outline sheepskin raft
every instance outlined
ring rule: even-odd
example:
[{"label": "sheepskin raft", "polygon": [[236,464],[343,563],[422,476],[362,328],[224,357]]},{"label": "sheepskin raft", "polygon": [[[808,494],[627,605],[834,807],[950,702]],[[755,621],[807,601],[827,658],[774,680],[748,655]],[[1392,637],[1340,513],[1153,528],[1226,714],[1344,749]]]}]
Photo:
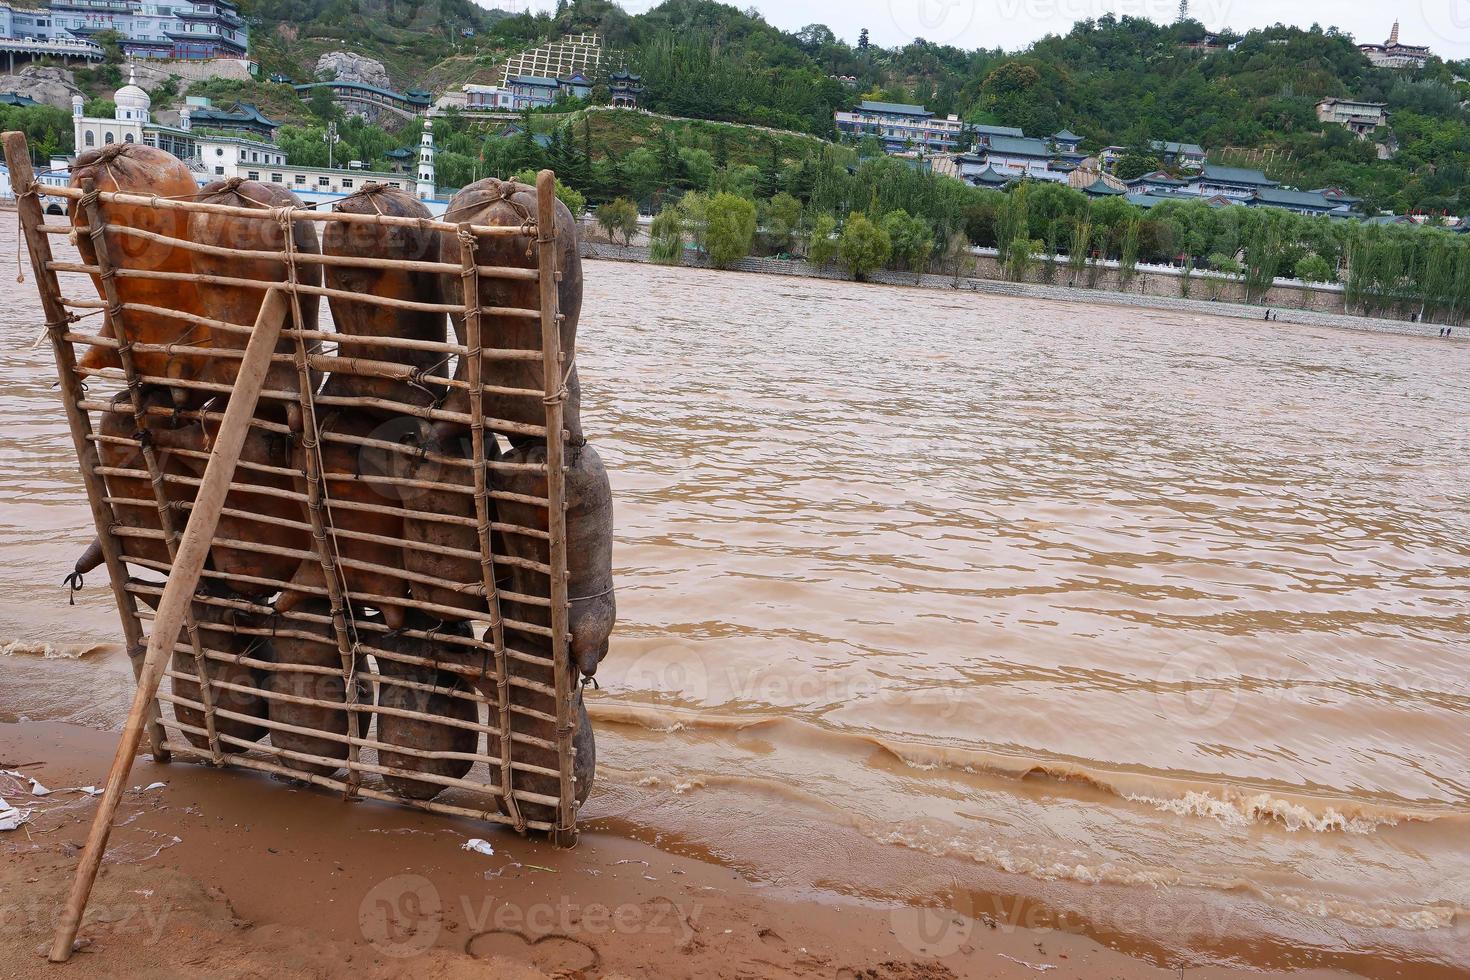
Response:
[{"label": "sheepskin raft", "polygon": [[[38,185],[23,136],[5,133],[4,146],[97,537],[69,581],[105,564],[139,688],[51,956],[68,957],[126,777],[143,738],[161,762],[175,756],[267,773],[343,793],[545,833],[569,846],[594,775],[595,750],[581,686],[607,652],[615,615],[611,562],[612,497],[602,461],[583,433],[575,354],[583,285],[574,223],[545,171],[534,186],[485,179],[460,192],[440,220],[403,189],[373,184],[319,213],[278,185],[228,179],[200,188],[184,165],[154,148],[125,143],[82,155],[66,189]],[[56,258],[52,241],[76,241],[79,261]],[[64,202],[68,219],[47,221],[45,198]]]}]

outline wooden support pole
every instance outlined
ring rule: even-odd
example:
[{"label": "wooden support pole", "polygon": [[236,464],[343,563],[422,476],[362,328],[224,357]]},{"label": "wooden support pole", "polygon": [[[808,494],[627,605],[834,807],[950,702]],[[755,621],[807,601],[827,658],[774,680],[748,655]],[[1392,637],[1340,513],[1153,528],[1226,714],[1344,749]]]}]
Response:
[{"label": "wooden support pole", "polygon": [[501,742],[500,787],[508,815],[519,832],[527,824],[516,800],[511,754],[511,732],[510,689],[504,630],[496,579],[486,457],[486,434],[482,407],[484,390],[480,350],[482,342],[482,313],[478,267],[475,261],[476,240],[465,223],[458,234],[461,249],[462,281],[467,353],[464,374],[467,380],[472,443],[474,498],[482,578],[490,619],[490,634],[494,649],[498,717],[503,736]]},{"label": "wooden support pole", "polygon": [[560,345],[560,326],[557,257],[555,174],[544,169],[537,175],[537,240],[546,427],[548,510],[552,654],[556,696],[558,762],[561,773],[557,828],[553,836],[559,846],[572,846],[576,840],[573,740],[576,724],[572,701],[574,692],[568,643],[568,587],[565,508],[565,481],[563,415],[567,396]]},{"label": "wooden support pole", "polygon": [[[135,598],[125,588],[128,575],[116,538],[110,532],[117,519],[106,499],[108,495],[102,478],[96,469],[99,459],[92,437],[91,419],[81,404],[86,397],[77,374],[73,347],[64,340],[70,316],[62,304],[59,283],[48,265],[52,259],[49,239],[38,230],[45,217],[24,134],[10,131],[3,136],[4,153],[16,199],[20,224],[24,233],[58,371],[62,402],[74,443],[86,492],[111,583],[135,679],[140,675],[145,646]],[[152,755],[162,763],[170,760],[156,700],[149,699],[146,724]]]},{"label": "wooden support pole", "polygon": [[[143,386],[132,355],[132,340],[116,281],[117,268],[111,260],[110,249],[104,233],[106,222],[99,203],[94,180],[89,179],[83,182],[84,195],[78,203],[86,214],[104,296],[108,306],[107,315],[118,343],[116,350],[124,375],[139,439],[141,453],[148,471],[166,547],[171,561],[176,559],[180,535],[165,484],[161,465],[148,433]],[[185,617],[184,626],[193,649],[196,668],[203,683],[201,687],[207,707],[205,718],[211,752],[215,766],[223,765],[223,753],[216,734],[212,699],[213,693],[209,685],[208,665],[203,655],[194,617],[190,614]]]},{"label": "wooden support pole", "polygon": [[53,963],[69,959],[138,747],[150,704],[154,702],[164,672],[190,607],[257,401],[267,374],[285,315],[285,301],[279,290],[267,293],[241,365],[234,392],[217,435],[192,512],[181,539],[173,567],[159,603],[134,698],[49,956]]}]

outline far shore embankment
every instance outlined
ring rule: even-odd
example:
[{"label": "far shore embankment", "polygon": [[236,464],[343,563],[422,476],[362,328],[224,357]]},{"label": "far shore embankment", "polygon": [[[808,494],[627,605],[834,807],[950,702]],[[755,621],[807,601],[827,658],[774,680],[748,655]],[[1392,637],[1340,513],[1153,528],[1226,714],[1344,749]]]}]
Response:
[{"label": "far shore embankment", "polygon": [[[1114,269],[1104,267],[1099,287],[1062,285],[1067,270],[1058,269],[1056,283],[1010,281],[978,275],[915,275],[910,272],[879,271],[868,275],[869,284],[970,292],[1063,302],[1148,309],[1262,321],[1269,310],[1272,320],[1287,323],[1439,339],[1443,324],[1355,315],[1322,308],[1329,303],[1341,307],[1341,291],[1274,286],[1265,303],[1257,304],[1208,297],[1208,278],[1195,276],[1195,296],[1160,295],[1159,273],[1140,271],[1125,290],[1107,287],[1107,281],[1117,276]],[[801,260],[747,257],[734,263],[730,271],[762,274],[843,280],[850,279],[838,265],[821,268]],[[640,244],[624,245],[595,240],[584,224],[582,250],[585,258],[650,264],[648,247]],[[686,250],[682,267],[707,268],[709,263],[701,256]],[[1454,327],[1449,340],[1470,339],[1470,328]],[[976,272],[995,261],[983,252],[976,256]],[[1177,290],[1177,275],[1170,277],[1168,288]],[[1306,308],[1292,302],[1307,302]]]}]

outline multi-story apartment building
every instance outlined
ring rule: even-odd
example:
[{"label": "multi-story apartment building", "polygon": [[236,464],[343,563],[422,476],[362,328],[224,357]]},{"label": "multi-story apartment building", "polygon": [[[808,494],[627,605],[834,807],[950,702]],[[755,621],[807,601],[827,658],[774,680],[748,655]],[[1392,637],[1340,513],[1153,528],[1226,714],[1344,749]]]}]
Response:
[{"label": "multi-story apartment building", "polygon": [[843,134],[858,137],[870,135],[879,138],[889,153],[918,149],[939,152],[964,149],[964,123],[952,113],[942,120],[922,106],[864,101],[854,111],[834,113],[837,129]]},{"label": "multi-story apartment building", "polygon": [[124,52],[128,57],[196,60],[246,57],[248,46],[248,26],[240,16],[237,0],[49,0],[45,6],[35,9],[20,9],[0,1],[0,38],[46,42],[89,41],[103,31],[115,31],[120,37]]}]

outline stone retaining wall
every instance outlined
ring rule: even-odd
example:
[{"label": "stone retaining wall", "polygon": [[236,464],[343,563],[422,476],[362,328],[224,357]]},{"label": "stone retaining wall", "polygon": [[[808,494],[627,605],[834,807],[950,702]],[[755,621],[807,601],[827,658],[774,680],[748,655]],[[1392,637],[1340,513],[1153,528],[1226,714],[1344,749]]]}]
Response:
[{"label": "stone retaining wall", "polygon": [[[1116,269],[1098,269],[1098,288],[1069,287],[1066,267],[1057,268],[1055,284],[1009,282],[999,278],[994,257],[976,256],[975,275],[955,277],[882,271],[871,274],[870,282],[886,285],[979,292],[989,294],[1100,305],[1160,309],[1197,314],[1262,320],[1269,308],[1280,321],[1415,336],[1437,337],[1442,325],[1343,314],[1341,291],[1276,285],[1261,305],[1243,304],[1243,288],[1239,282],[1221,283],[1220,298],[1211,301],[1204,276],[1193,279],[1190,298],[1179,297],[1178,277],[1149,273],[1138,273],[1127,292],[1108,287],[1118,281]],[[746,258],[731,266],[737,272],[842,280],[850,278],[836,266],[820,269],[802,261],[771,258]],[[583,239],[582,252],[587,258],[642,263],[650,262],[646,245],[625,246]],[[707,260],[686,252],[685,267],[708,268]],[[1453,340],[1470,340],[1470,330],[1457,327]],[[1081,282],[1089,282],[1085,271]]]}]

